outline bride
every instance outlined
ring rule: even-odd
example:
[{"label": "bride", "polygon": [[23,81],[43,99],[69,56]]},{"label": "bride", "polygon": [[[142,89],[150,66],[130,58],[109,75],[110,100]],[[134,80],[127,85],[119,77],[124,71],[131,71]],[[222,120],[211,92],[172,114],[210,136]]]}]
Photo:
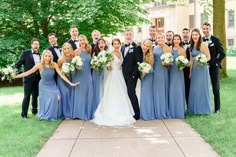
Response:
[{"label": "bride", "polygon": [[94,115],[94,119],[91,121],[98,125],[113,126],[131,126],[135,121],[134,117],[133,119],[134,112],[132,107],[131,102],[128,96],[127,89],[123,75],[121,67],[123,60],[120,50],[121,43],[119,39],[115,38],[112,42],[112,45],[114,49],[113,54],[113,60],[111,63],[110,71],[107,76],[104,87],[104,91],[103,98],[102,98]]}]

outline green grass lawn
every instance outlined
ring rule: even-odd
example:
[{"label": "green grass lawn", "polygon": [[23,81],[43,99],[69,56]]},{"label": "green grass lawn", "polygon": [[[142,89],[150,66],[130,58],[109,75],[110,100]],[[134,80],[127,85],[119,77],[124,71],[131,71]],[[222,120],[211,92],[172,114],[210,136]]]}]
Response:
[{"label": "green grass lawn", "polygon": [[214,114],[207,116],[187,116],[186,119],[187,122],[200,133],[203,138],[212,145],[215,150],[223,157],[235,157],[236,155],[236,70],[229,70],[228,72],[229,78],[221,80],[221,91],[221,112],[218,114]]},{"label": "green grass lawn", "polygon": [[[30,114],[28,119],[22,119],[20,116],[21,110],[21,106],[23,87],[10,87],[8,88],[0,88],[0,146],[0,157],[34,157],[46,141],[52,134],[59,125],[61,121],[54,122],[44,121],[39,121],[36,116]],[[8,99],[5,99],[10,96],[8,95],[12,96]]]}]

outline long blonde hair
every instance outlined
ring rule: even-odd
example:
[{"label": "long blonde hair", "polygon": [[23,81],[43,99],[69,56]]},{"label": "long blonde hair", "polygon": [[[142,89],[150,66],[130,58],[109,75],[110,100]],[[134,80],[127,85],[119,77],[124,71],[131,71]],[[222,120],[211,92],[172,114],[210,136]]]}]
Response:
[{"label": "long blonde hair", "polygon": [[49,62],[49,66],[52,68],[54,67],[53,56],[51,51],[47,49],[43,51],[42,56],[41,63],[44,68],[45,66],[45,62],[44,57],[47,52],[49,54],[51,58]]},{"label": "long blonde hair", "polygon": [[79,34],[79,38],[85,38],[86,43],[85,44],[85,51],[90,54],[91,52],[91,46],[89,44],[86,36],[81,34],[80,36]]},{"label": "long blonde hair", "polygon": [[151,65],[151,67],[154,63],[154,59],[153,50],[152,42],[148,39],[146,39],[143,43],[142,45],[146,44],[148,46],[148,50],[144,56],[143,59],[144,57],[144,62],[145,62]]},{"label": "long blonde hair", "polygon": [[74,55],[74,53],[73,49],[70,43],[67,42],[63,44],[62,49],[62,56],[64,60],[66,57],[64,53],[64,47],[67,46],[70,48],[71,52],[70,55],[72,59]]}]

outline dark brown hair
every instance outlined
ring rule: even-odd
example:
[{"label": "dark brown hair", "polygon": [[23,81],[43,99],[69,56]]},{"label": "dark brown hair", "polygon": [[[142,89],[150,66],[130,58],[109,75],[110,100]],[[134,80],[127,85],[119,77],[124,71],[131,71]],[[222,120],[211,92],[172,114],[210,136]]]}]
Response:
[{"label": "dark brown hair", "polygon": [[177,37],[181,40],[180,41],[179,46],[182,47],[183,47],[182,40],[181,36],[179,34],[175,34],[173,37],[172,42],[172,49],[174,46],[174,38]]},{"label": "dark brown hair", "polygon": [[34,41],[38,41],[40,44],[40,40],[36,38],[34,38],[31,40],[31,44],[33,44]]},{"label": "dark brown hair", "polygon": [[193,32],[197,32],[199,34],[199,38],[197,42],[196,49],[199,50],[200,50],[200,48],[202,41],[202,37],[199,29],[195,28],[194,28],[191,33],[190,44],[190,50],[191,52],[194,46],[194,42],[192,38],[192,36]]},{"label": "dark brown hair", "polygon": [[99,49],[99,45],[98,47],[100,41],[104,41],[105,45],[104,51],[105,50],[109,49],[108,48],[107,44],[106,46],[106,41],[104,39],[100,38],[99,40],[98,38],[97,44],[96,42],[94,53],[95,51],[95,56],[97,56],[97,55],[101,50]]},{"label": "dark brown hair", "polygon": [[121,42],[119,38],[114,38],[112,41],[112,47],[114,43],[116,41],[118,41],[121,45]]}]

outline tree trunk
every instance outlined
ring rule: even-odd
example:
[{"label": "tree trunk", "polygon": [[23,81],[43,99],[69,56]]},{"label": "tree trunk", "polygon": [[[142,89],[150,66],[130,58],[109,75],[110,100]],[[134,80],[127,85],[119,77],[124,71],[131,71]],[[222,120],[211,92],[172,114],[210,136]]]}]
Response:
[{"label": "tree trunk", "polygon": [[[213,0],[213,27],[214,35],[218,37],[221,41],[225,50],[225,54],[226,52],[226,39],[225,22],[225,0]],[[225,57],[222,62],[222,68],[220,72],[221,79],[222,78],[228,77],[227,72],[226,61],[226,57]]]}]

